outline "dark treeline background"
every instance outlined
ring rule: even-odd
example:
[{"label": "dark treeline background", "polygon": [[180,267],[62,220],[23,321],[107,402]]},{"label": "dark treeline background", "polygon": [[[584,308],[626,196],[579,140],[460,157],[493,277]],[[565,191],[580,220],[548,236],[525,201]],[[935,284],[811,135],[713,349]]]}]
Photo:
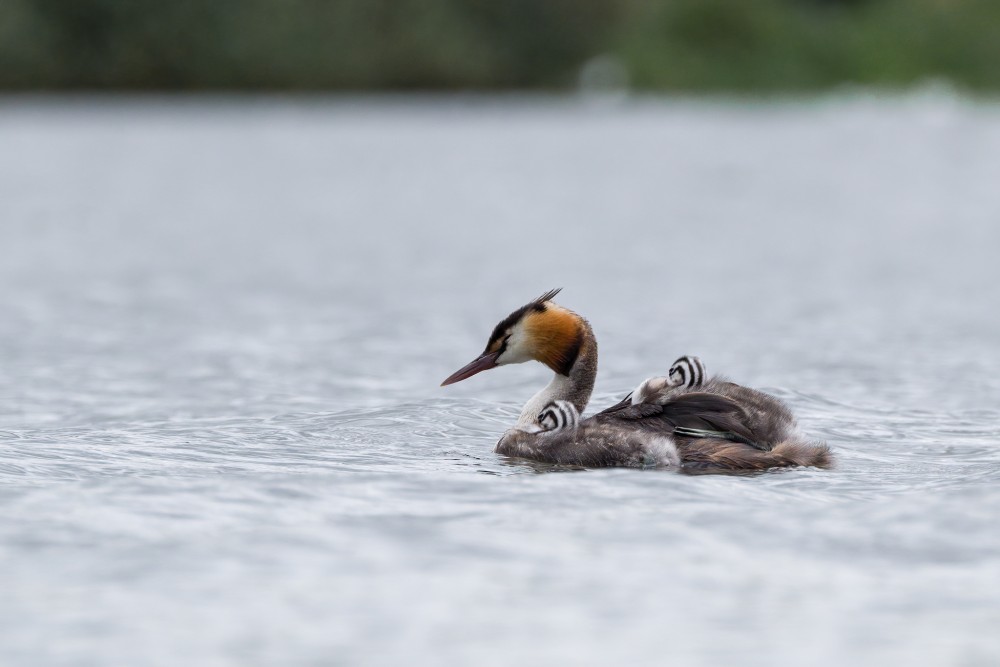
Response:
[{"label": "dark treeline background", "polygon": [[758,91],[820,89],[843,84],[905,86],[939,78],[975,90],[1000,90],[1000,0],[0,0],[0,88],[11,90],[80,89],[253,89],[302,90],[565,89],[576,85],[585,62],[598,63],[596,79],[626,80],[636,89]]}]

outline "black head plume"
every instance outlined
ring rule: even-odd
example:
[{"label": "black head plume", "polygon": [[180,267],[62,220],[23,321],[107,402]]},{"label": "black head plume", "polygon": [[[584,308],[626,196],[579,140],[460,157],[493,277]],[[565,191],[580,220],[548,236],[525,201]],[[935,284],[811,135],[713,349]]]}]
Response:
[{"label": "black head plume", "polygon": [[556,288],[545,293],[509,314],[509,315],[496,325],[489,339],[487,346],[487,351],[494,349],[505,336],[510,328],[519,322],[529,311],[544,312],[546,309],[545,302],[550,300],[560,293],[563,288]]},{"label": "black head plume", "polygon": [[561,292],[562,288],[555,288],[543,294],[539,297],[532,301],[533,304],[543,304],[544,302],[552,300],[553,298]]}]

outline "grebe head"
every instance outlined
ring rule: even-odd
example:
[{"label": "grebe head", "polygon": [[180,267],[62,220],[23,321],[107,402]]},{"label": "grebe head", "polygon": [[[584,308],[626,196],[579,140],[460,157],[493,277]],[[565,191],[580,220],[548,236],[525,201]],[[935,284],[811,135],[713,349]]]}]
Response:
[{"label": "grebe head", "polygon": [[446,379],[441,386],[452,384],[468,378],[478,373],[498,366],[535,360],[543,363],[557,373],[568,376],[578,356],[585,337],[586,324],[580,316],[552,302],[561,289],[555,289],[544,294],[513,312],[496,325],[482,354]]}]

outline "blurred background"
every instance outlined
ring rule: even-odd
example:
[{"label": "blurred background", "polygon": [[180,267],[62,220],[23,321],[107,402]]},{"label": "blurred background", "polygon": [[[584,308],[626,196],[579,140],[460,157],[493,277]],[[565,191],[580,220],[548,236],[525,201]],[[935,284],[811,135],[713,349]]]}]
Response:
[{"label": "blurred background", "polygon": [[[989,666],[1000,665],[1000,157],[1000,1],[979,0],[0,0],[0,666],[506,665]],[[496,439],[552,374],[538,363],[504,367],[442,389],[439,382],[479,353],[498,319],[555,286],[559,303],[588,317],[600,342],[601,366],[591,410],[608,405],[683,354],[700,355],[709,369],[787,400],[808,436],[831,444],[838,467],[744,477],[683,475],[664,470],[557,471],[494,455]]]},{"label": "blurred background", "polygon": [[319,90],[344,91],[451,90],[566,90],[578,85],[626,85],[647,91],[814,91],[842,85],[903,87],[930,80],[944,80],[961,89],[990,92],[1000,87],[999,4],[991,0],[510,0],[501,3],[490,0],[173,0],[5,0],[0,7],[0,88],[12,90]]}]

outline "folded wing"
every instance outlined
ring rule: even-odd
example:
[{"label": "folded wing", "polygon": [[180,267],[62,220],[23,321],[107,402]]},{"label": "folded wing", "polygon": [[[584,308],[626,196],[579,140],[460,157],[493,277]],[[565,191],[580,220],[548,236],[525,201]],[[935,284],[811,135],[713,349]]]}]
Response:
[{"label": "folded wing", "polygon": [[758,449],[768,449],[766,443],[760,443],[750,427],[747,412],[736,402],[724,396],[706,392],[690,392],[673,397],[663,403],[647,402],[632,405],[628,398],[616,405],[596,415],[594,419],[601,423],[628,422],[633,426],[681,437],[696,438],[714,438],[747,444]]}]

